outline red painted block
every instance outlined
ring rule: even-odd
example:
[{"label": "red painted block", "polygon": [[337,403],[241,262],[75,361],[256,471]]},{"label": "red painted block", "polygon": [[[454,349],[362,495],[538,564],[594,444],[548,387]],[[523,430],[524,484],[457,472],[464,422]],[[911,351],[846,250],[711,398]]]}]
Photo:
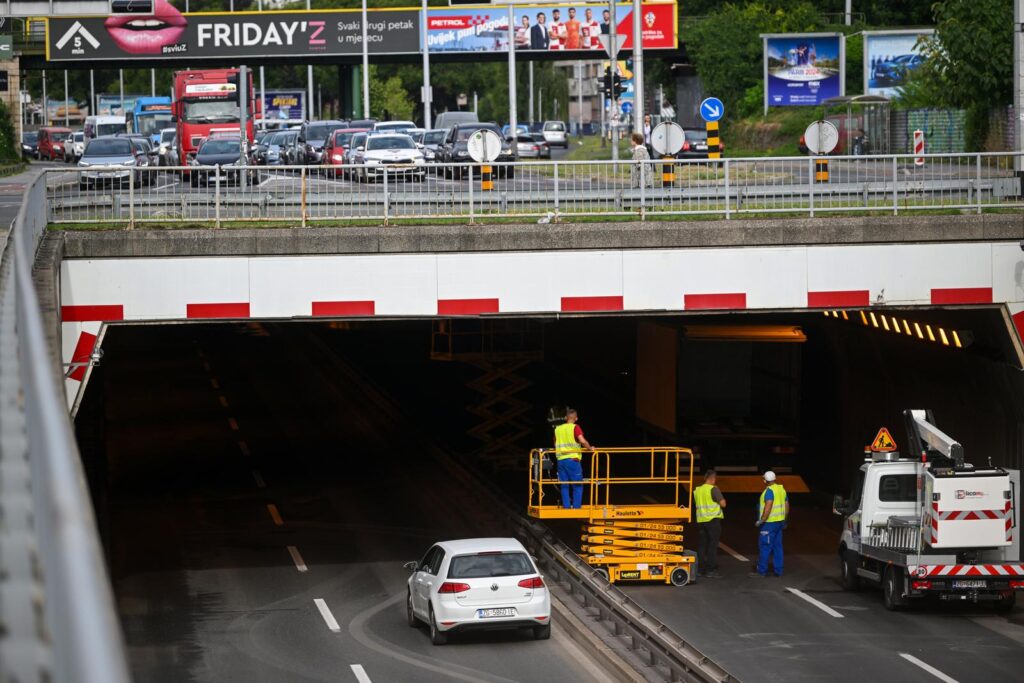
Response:
[{"label": "red painted block", "polygon": [[124,319],[123,305],[70,305],[61,307],[61,322],[111,321],[120,321]]},{"label": "red painted block", "polygon": [[690,294],[684,295],[684,310],[733,309],[746,309],[746,293],[715,293],[713,294]]},{"label": "red painted block", "polygon": [[931,303],[936,305],[951,304],[989,304],[993,302],[993,291],[991,287],[979,287],[977,288],[957,288],[935,289],[931,289]]},{"label": "red painted block", "polygon": [[437,311],[438,315],[449,315],[453,316],[464,315],[478,315],[499,312],[499,299],[495,298],[483,298],[481,299],[458,299],[438,300],[437,305]]},{"label": "red painted block", "polygon": [[202,304],[187,304],[186,317],[190,319],[244,318],[250,318],[250,303],[204,303]]},{"label": "red painted block", "polygon": [[624,300],[622,296],[588,296],[584,297],[561,297],[561,312],[619,311],[624,310]]},{"label": "red painted block", "polygon": [[807,293],[807,307],[812,308],[847,308],[866,307],[870,305],[868,290],[846,290],[844,291],[820,291]]},{"label": "red painted block", "polygon": [[314,301],[312,304],[312,316],[317,317],[350,316],[373,316],[375,313],[375,301]]}]

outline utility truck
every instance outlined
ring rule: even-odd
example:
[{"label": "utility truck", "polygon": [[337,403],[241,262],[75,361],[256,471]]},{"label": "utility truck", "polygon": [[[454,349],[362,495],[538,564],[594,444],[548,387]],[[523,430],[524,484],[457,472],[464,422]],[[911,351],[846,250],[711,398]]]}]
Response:
[{"label": "utility truck", "polygon": [[1024,565],[1021,561],[1018,516],[1020,472],[990,465],[977,467],[965,462],[963,446],[938,428],[930,410],[906,410],[904,414],[909,442],[902,458],[890,433],[883,428],[865,454],[849,500],[836,495],[833,511],[845,518],[839,548],[841,580],[844,590],[857,590],[862,580],[881,585],[886,608],[899,610],[917,599],[931,597],[945,601],[990,602],[998,611],[1013,609],[1017,591],[1024,588]]}]

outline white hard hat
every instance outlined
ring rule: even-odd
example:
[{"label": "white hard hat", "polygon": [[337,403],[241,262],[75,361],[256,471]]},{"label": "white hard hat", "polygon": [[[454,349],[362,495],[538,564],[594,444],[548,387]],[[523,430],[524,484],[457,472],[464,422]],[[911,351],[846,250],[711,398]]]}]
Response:
[{"label": "white hard hat", "polygon": [[776,475],[773,471],[769,470],[764,473],[763,477],[766,482],[772,482],[776,480]]}]

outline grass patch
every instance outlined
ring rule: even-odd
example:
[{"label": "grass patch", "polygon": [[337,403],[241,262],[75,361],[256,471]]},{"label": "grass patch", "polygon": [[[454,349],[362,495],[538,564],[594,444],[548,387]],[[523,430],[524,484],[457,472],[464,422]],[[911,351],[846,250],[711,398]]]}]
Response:
[{"label": "grass patch", "polygon": [[801,156],[797,142],[810,123],[823,118],[824,112],[821,107],[794,107],[790,108],[770,108],[767,117],[755,116],[730,122],[725,120],[722,125],[722,133],[726,151],[730,157]]},{"label": "grass patch", "polygon": [[[608,161],[612,159],[612,152],[611,141],[605,139],[602,147],[602,136],[584,136],[581,140],[577,138],[570,138],[569,151],[563,160],[570,161]],[[619,159],[630,159],[632,154],[628,136],[619,143]]]}]

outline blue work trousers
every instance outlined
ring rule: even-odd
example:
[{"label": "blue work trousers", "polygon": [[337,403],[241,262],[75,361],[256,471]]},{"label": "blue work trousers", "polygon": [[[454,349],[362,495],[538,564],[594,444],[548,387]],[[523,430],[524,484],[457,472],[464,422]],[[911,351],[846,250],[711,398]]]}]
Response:
[{"label": "blue work trousers", "polygon": [[757,572],[763,575],[768,575],[769,556],[771,557],[775,575],[782,576],[784,560],[783,553],[783,522],[770,522],[762,525],[760,529],[758,548],[759,552],[757,567]]},{"label": "blue work trousers", "polygon": [[[558,460],[558,480],[565,482],[582,481],[582,466],[580,460],[573,458]],[[562,507],[567,509],[571,508],[576,509],[582,508],[583,484],[562,484],[561,488]]]}]

